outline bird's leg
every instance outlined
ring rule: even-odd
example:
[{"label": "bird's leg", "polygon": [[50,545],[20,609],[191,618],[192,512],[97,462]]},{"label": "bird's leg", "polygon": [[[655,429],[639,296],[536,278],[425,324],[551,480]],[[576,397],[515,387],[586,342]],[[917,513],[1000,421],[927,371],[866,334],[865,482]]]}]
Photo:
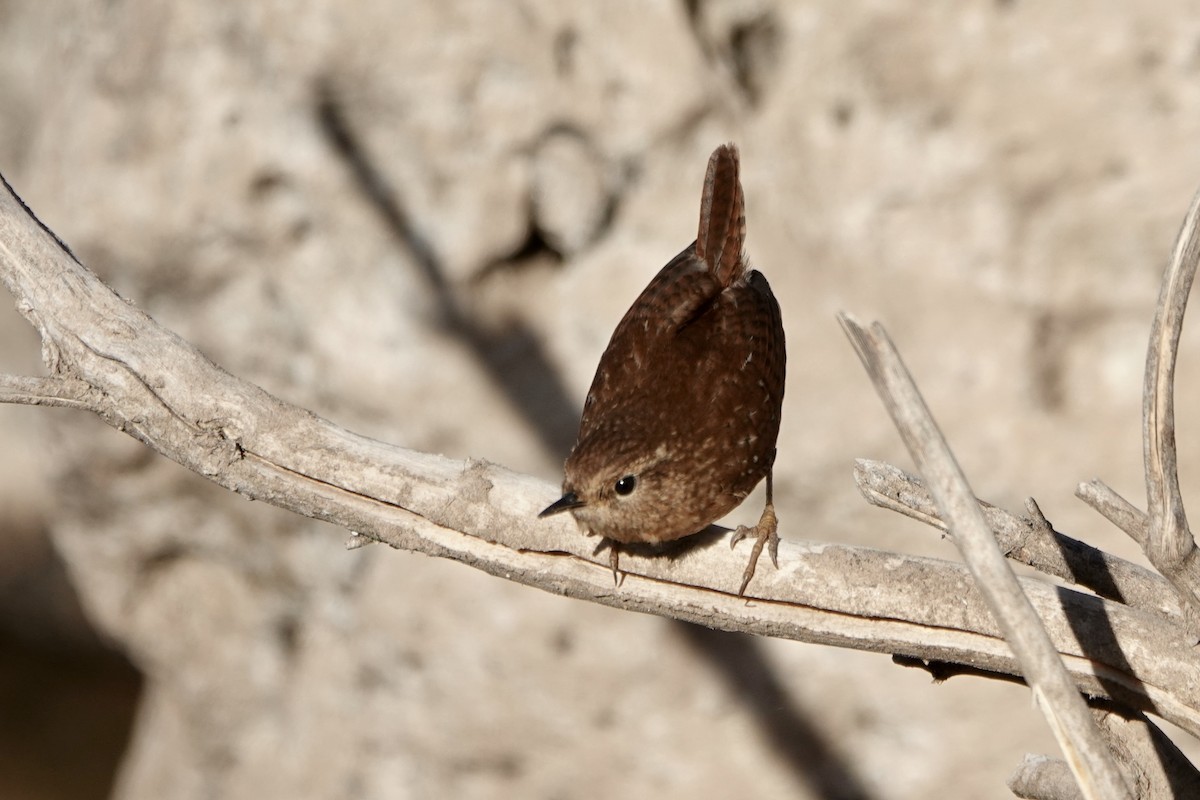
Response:
[{"label": "bird's leg", "polygon": [[768,472],[766,479],[766,504],[759,521],[754,527],[739,526],[731,539],[731,549],[740,541],[750,535],[754,535],[756,539],[738,594],[740,598],[744,593],[755,573],[757,563],[765,544],[774,567],[778,570],[778,547],[777,518],[773,503],[773,472]]},{"label": "bird's leg", "polygon": [[606,539],[610,552],[610,565],[612,570],[615,586],[619,587],[621,583],[621,574],[618,569],[619,563],[619,549],[617,541],[612,539]]}]

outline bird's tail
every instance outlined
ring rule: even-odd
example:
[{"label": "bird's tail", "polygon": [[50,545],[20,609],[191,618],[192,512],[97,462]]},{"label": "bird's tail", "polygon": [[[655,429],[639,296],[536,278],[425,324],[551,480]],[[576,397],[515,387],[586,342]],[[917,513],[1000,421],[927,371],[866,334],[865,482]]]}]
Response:
[{"label": "bird's tail", "polygon": [[729,286],[742,277],[745,270],[743,255],[745,232],[744,196],[739,176],[739,154],[735,145],[731,143],[719,146],[710,158],[704,183],[696,248],[696,254],[708,267],[721,286]]}]

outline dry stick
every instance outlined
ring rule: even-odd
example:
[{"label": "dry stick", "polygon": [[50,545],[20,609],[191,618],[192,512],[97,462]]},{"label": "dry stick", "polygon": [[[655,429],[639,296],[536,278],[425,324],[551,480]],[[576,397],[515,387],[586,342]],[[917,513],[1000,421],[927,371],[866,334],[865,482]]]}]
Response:
[{"label": "dry stick", "polygon": [[90,388],[84,381],[5,375],[0,375],[0,403],[55,406],[88,410],[90,407],[86,397]]},{"label": "dry stick", "polygon": [[1187,301],[1200,259],[1200,192],[1191,203],[1176,241],[1171,260],[1165,272],[1148,348],[1143,395],[1143,432],[1149,520],[1150,524],[1145,551],[1152,564],[1175,585],[1192,616],[1193,627],[1200,627],[1200,552],[1189,529],[1179,485],[1176,451],[1173,390],[1175,364]]},{"label": "dry stick", "polygon": [[1060,759],[1055,759],[1042,755],[1027,754],[1007,783],[1009,790],[1020,800],[1079,800],[1082,796],[1074,777],[1067,763]]},{"label": "dry stick", "polygon": [[1103,733],[1110,740],[1117,761],[1124,767],[1139,800],[1169,800],[1200,797],[1200,772],[1167,736],[1142,713],[1125,709],[1107,709],[1098,707],[1092,709]]},{"label": "dry stick", "polygon": [[843,312],[838,319],[853,344],[906,445],[955,534],[953,538],[986,601],[1023,668],[1026,677],[1086,798],[1109,800],[1130,797],[1129,791],[1084,701],[1071,680],[1045,628],[996,543],[977,500],[884,328],[876,322],[869,331]]},{"label": "dry stick", "polygon": [[[621,563],[628,574],[620,591],[614,591],[606,560],[568,521],[540,522],[536,514],[559,491],[550,483],[479,461],[460,461],[409,450],[356,435],[220,369],[188,343],[115,294],[80,263],[3,187],[0,175],[0,279],[16,297],[18,309],[40,332],[49,379],[0,378],[14,403],[54,397],[74,398],[109,424],[221,486],[308,517],[324,520],[398,548],[456,560],[487,573],[544,590],[629,610],[692,621],[710,627],[952,663],[1013,675],[1022,672],[961,564],[829,543],[783,542],[779,570],[769,570],[755,582],[753,603],[732,596],[744,562],[724,546],[694,546],[666,558],[627,553]],[[1158,714],[1200,738],[1200,699],[1195,656],[1165,619],[1083,594],[1029,580],[1026,589],[1081,690]],[[1104,640],[1080,643],[1078,630],[1108,630]]]},{"label": "dry stick", "polygon": [[[1087,588],[1103,597],[1175,619],[1179,617],[1177,594],[1169,583],[1155,572],[1112,555],[1054,530],[1032,510],[1029,518],[1020,517],[983,501],[978,501],[1002,552],[1009,558],[1061,579]],[[858,459],[854,471],[856,484],[864,498],[874,505],[897,512],[943,531],[949,531],[949,527],[939,514],[936,503],[920,479],[893,465],[877,461]]]},{"label": "dry stick", "polygon": [[1098,479],[1082,483],[1076,488],[1075,495],[1128,535],[1145,550],[1148,535],[1149,521],[1146,514]]},{"label": "dry stick", "polygon": [[[1119,710],[1098,706],[1091,709],[1102,733],[1111,743],[1114,756],[1124,769],[1138,800],[1170,800],[1200,797],[1200,773],[1172,741],[1142,713],[1125,710]],[[1079,797],[1077,787],[1064,783],[1070,774],[1065,762],[1041,756],[1028,756],[1007,783],[1010,789],[1017,797],[1033,800],[1068,800]]]}]

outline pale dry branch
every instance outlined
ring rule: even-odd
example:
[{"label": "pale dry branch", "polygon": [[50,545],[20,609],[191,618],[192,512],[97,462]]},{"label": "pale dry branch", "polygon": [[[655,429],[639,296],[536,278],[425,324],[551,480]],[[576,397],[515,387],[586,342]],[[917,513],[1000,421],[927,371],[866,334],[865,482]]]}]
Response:
[{"label": "pale dry branch", "polygon": [[[734,596],[743,557],[709,538],[670,556],[623,555],[624,583],[615,589],[605,556],[566,519],[538,521],[536,513],[557,495],[557,486],[480,461],[462,462],[400,448],[351,433],[223,371],[186,342],[113,293],[37,223],[11,193],[0,190],[0,276],[42,338],[48,379],[4,379],[10,400],[67,399],[219,485],[309,517],[326,520],[392,546],[456,560],[498,576],[556,593],[719,628],[966,665],[1015,676],[1021,670],[962,565],[842,545],[784,542],[780,552],[781,569],[764,572],[747,601]],[[1173,625],[1162,617],[1030,579],[1024,588],[1079,689],[1155,713],[1200,736],[1200,697],[1194,656]]]},{"label": "pale dry branch", "polygon": [[838,317],[917,466],[926,479],[937,504],[953,533],[953,538],[989,608],[1013,650],[1082,791],[1086,798],[1130,798],[1125,781],[1043,624],[997,544],[978,501],[882,324],[874,323],[868,330],[844,312]]},{"label": "pale dry branch", "polygon": [[0,375],[0,403],[56,406],[88,410],[90,408],[87,397],[90,387],[81,381],[52,378],[5,375]]},{"label": "pale dry branch", "polygon": [[[988,524],[994,534],[1000,549],[1007,557],[1068,582],[1084,587],[1103,597],[1137,608],[1165,615],[1177,621],[1180,615],[1177,595],[1171,585],[1158,574],[1039,524],[1034,515],[1020,517],[983,501],[979,501]],[[855,479],[861,493],[872,504],[895,511],[945,532],[949,530],[928,490],[920,479],[890,464],[860,458],[855,465]]]},{"label": "pale dry branch", "polygon": [[1141,546],[1145,549],[1148,533],[1149,521],[1146,514],[1132,504],[1100,480],[1096,479],[1079,484],[1075,491],[1076,496],[1102,515]]},{"label": "pale dry branch", "polygon": [[[1122,769],[1129,776],[1135,796],[1141,800],[1166,800],[1200,797],[1200,774],[1174,743],[1143,714],[1096,706],[1091,711]],[[1018,797],[1030,800],[1076,800],[1081,797],[1065,761],[1028,754],[1008,783],[1010,790]]]},{"label": "pale dry branch", "polygon": [[1099,707],[1092,710],[1103,733],[1110,743],[1118,762],[1130,779],[1136,797],[1142,800],[1168,800],[1200,797],[1200,774],[1178,747],[1152,722],[1143,714],[1122,709],[1110,709]]},{"label": "pale dry branch", "polygon": [[1177,238],[1171,259],[1164,274],[1158,305],[1151,331],[1146,364],[1143,397],[1143,436],[1148,505],[1149,527],[1145,551],[1152,564],[1177,587],[1185,604],[1191,608],[1194,620],[1200,620],[1200,553],[1188,525],[1178,477],[1173,396],[1175,364],[1187,301],[1200,258],[1200,196],[1199,192],[1193,199]]},{"label": "pale dry branch", "polygon": [[1124,498],[1102,480],[1095,479],[1082,483],[1075,487],[1075,496],[1091,507],[1140,546],[1145,549],[1147,531],[1150,530],[1150,519],[1146,518],[1146,513]]},{"label": "pale dry branch", "polygon": [[1040,755],[1027,754],[1007,783],[1008,787],[1015,796],[1024,800],[1082,800],[1082,795],[1067,763],[1063,760]]}]

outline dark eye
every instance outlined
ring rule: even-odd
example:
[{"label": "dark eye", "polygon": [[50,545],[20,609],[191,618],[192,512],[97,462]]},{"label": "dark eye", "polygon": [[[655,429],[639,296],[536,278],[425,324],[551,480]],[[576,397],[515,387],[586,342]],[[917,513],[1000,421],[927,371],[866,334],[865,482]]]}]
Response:
[{"label": "dark eye", "polygon": [[628,475],[619,479],[615,484],[614,488],[616,493],[621,496],[626,496],[632,493],[636,487],[637,479],[635,475]]}]

